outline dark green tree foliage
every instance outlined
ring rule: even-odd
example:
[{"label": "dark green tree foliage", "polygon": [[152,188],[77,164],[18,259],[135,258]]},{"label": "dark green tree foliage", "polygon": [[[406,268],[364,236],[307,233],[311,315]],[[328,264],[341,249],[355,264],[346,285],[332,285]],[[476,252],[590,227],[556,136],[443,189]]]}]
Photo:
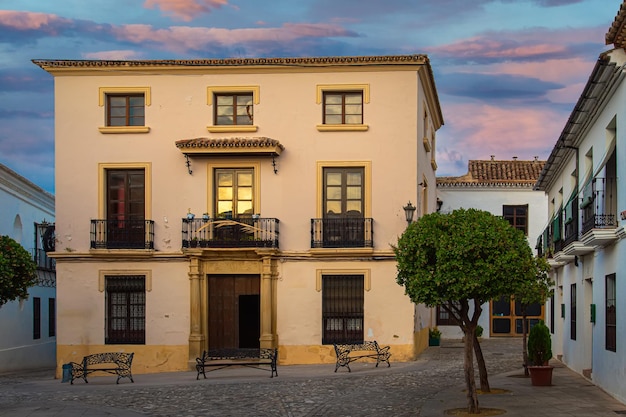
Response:
[{"label": "dark green tree foliage", "polygon": [[520,303],[522,315],[522,327],[523,359],[525,375],[529,375],[528,369],[529,361],[527,347],[528,322],[527,317],[527,311],[530,306],[534,304],[544,304],[553,292],[552,288],[554,284],[548,275],[550,267],[544,258],[539,257],[535,258],[537,274],[534,280],[527,280],[519,283],[519,287],[515,290],[514,297],[516,301]]},{"label": "dark green tree foliage", "polygon": [[534,366],[542,366],[548,362],[552,358],[551,343],[551,338],[549,330],[543,321],[539,321],[536,325],[534,325],[530,331],[528,341],[528,347],[529,359]]},{"label": "dark green tree foliage", "polygon": [[475,340],[475,331],[484,303],[492,299],[512,295],[521,283],[536,277],[536,264],[527,240],[523,233],[515,229],[505,220],[488,212],[474,209],[460,209],[448,214],[436,213],[425,215],[408,227],[398,241],[398,245],[394,248],[397,260],[397,283],[403,287],[413,302],[432,307],[440,305],[451,313],[457,320],[465,336],[465,377],[467,386],[468,412],[479,413],[473,367],[473,353]]},{"label": "dark green tree foliage", "polygon": [[36,284],[37,280],[36,270],[36,266],[29,253],[23,247],[10,237],[6,236],[0,236],[0,307],[6,303],[15,299],[28,297],[28,288]]}]

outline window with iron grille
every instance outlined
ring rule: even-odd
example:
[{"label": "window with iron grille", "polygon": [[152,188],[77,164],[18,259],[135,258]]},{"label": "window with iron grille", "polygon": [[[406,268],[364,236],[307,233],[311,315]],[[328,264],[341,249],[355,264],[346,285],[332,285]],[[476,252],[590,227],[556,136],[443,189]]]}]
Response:
[{"label": "window with iron grille", "polygon": [[576,288],[576,284],[572,284],[571,287],[570,313],[570,336],[571,340],[576,340],[576,311],[577,303],[576,296],[577,298]]},{"label": "window with iron grille", "polygon": [[143,94],[107,94],[106,99],[107,106],[106,109],[106,126],[145,126],[145,99]]},{"label": "window with iron grille", "polygon": [[528,205],[503,205],[503,218],[508,221],[512,226],[521,231],[527,236],[528,230]]},{"label": "window with iron grille", "polygon": [[616,352],[616,278],[616,273],[607,275],[605,278],[606,286],[605,302],[606,308],[606,322],[605,326],[606,340],[606,350]]},{"label": "window with iron grille", "polygon": [[33,339],[41,339],[41,299],[38,297],[34,297],[33,300]]},{"label": "window with iron grille", "polygon": [[141,275],[129,275],[127,276],[106,276],[106,331],[105,344],[145,344],[145,276]]},{"label": "window with iron grille", "polygon": [[334,92],[324,92],[323,97],[323,124],[363,124],[363,91],[358,91]]},{"label": "window with iron grille", "polygon": [[56,337],[56,302],[55,298],[49,298],[48,301],[48,337]]},{"label": "window with iron grille", "polygon": [[364,338],[363,328],[364,314],[364,275],[323,275],[322,280],[322,344],[362,342]]},{"label": "window with iron grille", "polygon": [[214,121],[214,125],[253,125],[253,117],[254,113],[253,102],[253,92],[247,93],[239,93],[215,94]]}]

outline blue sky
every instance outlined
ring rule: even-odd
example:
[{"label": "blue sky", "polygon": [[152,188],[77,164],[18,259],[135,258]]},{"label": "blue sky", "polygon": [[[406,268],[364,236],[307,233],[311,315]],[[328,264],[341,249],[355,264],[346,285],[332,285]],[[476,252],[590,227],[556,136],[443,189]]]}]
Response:
[{"label": "blue sky", "polygon": [[586,82],[600,53],[610,48],[604,44],[604,37],[620,8],[621,0],[275,0],[263,2],[256,0],[0,0],[0,162],[50,192],[54,192],[54,134],[53,81],[51,76],[31,63],[31,59],[161,59],[354,55],[427,54],[431,60],[445,123],[437,134],[437,176],[466,174],[468,159],[511,159],[514,155],[521,159],[547,158]]}]

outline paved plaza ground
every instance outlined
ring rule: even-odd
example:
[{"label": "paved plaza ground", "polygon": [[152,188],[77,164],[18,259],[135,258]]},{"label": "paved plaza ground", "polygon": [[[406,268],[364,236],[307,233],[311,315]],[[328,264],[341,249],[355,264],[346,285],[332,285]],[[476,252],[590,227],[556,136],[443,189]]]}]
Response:
[{"label": "paved plaza ground", "polygon": [[[118,386],[114,376],[90,377],[88,385],[80,380],[71,385],[54,379],[52,371],[0,375],[0,417],[101,417],[174,416],[178,417],[205,416],[416,416],[443,416],[448,409],[466,406],[463,372],[463,347],[461,341],[443,340],[442,347],[430,347],[413,362],[391,362],[391,367],[377,368],[369,363],[354,362],[350,374],[344,368],[334,373],[334,364],[278,366],[279,377],[269,378],[269,372],[245,368],[229,368],[209,373],[207,379],[196,380],[196,372],[183,372],[135,375],[135,384],[123,378]],[[553,387],[532,387],[529,379],[522,377],[522,339],[486,339],[482,342],[492,387],[505,390],[502,394],[480,395],[479,400],[482,407],[498,408],[506,412],[506,416],[558,417],[563,416],[616,416],[626,413],[626,406],[608,395],[587,380],[556,362]]]}]

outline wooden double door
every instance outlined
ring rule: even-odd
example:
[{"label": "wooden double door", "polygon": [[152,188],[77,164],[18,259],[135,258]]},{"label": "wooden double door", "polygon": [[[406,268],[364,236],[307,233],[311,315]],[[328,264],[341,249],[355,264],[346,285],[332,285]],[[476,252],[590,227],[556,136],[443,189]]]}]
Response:
[{"label": "wooden double door", "polygon": [[225,348],[260,348],[260,276],[239,274],[233,275],[220,275],[208,274],[208,344],[210,349]]}]

